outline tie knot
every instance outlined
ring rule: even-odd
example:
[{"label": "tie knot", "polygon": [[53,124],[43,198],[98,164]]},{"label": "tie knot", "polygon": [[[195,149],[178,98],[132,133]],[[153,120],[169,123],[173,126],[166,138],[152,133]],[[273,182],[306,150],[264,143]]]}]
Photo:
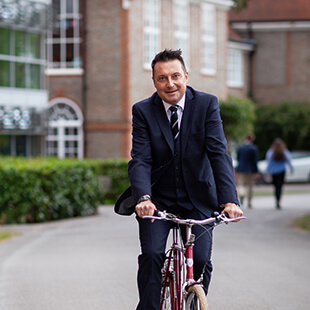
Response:
[{"label": "tie knot", "polygon": [[172,111],[170,112],[173,112],[177,111],[177,106],[170,106],[170,108],[168,108]]}]

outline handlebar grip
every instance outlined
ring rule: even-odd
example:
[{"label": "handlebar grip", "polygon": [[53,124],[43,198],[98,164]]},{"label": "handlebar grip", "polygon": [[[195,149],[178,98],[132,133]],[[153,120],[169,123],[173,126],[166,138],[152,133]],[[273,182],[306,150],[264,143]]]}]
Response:
[{"label": "handlebar grip", "polygon": [[219,216],[219,212],[215,211],[213,213],[212,211],[211,217],[214,217],[215,218]]},{"label": "handlebar grip", "polygon": [[[211,217],[217,218],[220,214],[218,213],[220,212],[215,211],[213,213],[212,211]],[[229,214],[226,212],[223,214],[228,218],[229,218]]]},{"label": "handlebar grip", "polygon": [[157,209],[155,209],[153,215],[154,216],[159,217],[159,213]]}]

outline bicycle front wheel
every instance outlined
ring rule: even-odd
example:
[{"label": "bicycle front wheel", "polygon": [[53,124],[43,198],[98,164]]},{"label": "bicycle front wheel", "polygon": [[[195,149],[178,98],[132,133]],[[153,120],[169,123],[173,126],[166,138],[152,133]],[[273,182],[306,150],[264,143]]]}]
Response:
[{"label": "bicycle front wheel", "polygon": [[173,295],[173,291],[172,282],[169,280],[167,284],[164,287],[163,285],[161,299],[160,310],[173,310],[173,302],[174,300]]},{"label": "bicycle front wheel", "polygon": [[186,305],[185,310],[208,310],[208,306],[206,296],[204,291],[201,285],[196,284],[190,287],[189,287],[188,291],[189,295],[187,297],[186,301]]}]

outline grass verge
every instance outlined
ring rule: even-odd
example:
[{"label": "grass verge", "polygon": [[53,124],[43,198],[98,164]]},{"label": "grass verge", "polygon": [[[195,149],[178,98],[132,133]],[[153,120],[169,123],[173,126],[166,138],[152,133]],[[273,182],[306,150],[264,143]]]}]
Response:
[{"label": "grass verge", "polygon": [[5,231],[0,231],[0,242],[10,238],[14,236],[15,234],[16,236],[16,233]]},{"label": "grass verge", "polygon": [[295,220],[295,226],[300,229],[305,230],[309,232],[310,232],[310,214],[308,214],[306,215],[301,217]]}]

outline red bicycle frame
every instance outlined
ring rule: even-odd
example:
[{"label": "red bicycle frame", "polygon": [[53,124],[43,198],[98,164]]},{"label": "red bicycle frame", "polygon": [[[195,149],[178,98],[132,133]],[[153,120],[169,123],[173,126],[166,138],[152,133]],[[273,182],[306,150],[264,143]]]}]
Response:
[{"label": "red bicycle frame", "polygon": [[[193,247],[194,235],[191,234],[191,226],[187,226],[186,234],[187,238],[185,248],[181,246],[178,240],[178,226],[173,226],[173,242],[169,252],[167,260],[165,262],[165,276],[163,280],[163,286],[164,292],[168,284],[170,290],[171,310],[181,310],[182,298],[182,273],[183,263],[180,261],[185,258],[183,258],[183,253],[185,253],[186,265],[186,283],[195,283],[194,276],[193,261]],[[161,300],[160,308],[162,308],[162,304],[165,300]]]}]

